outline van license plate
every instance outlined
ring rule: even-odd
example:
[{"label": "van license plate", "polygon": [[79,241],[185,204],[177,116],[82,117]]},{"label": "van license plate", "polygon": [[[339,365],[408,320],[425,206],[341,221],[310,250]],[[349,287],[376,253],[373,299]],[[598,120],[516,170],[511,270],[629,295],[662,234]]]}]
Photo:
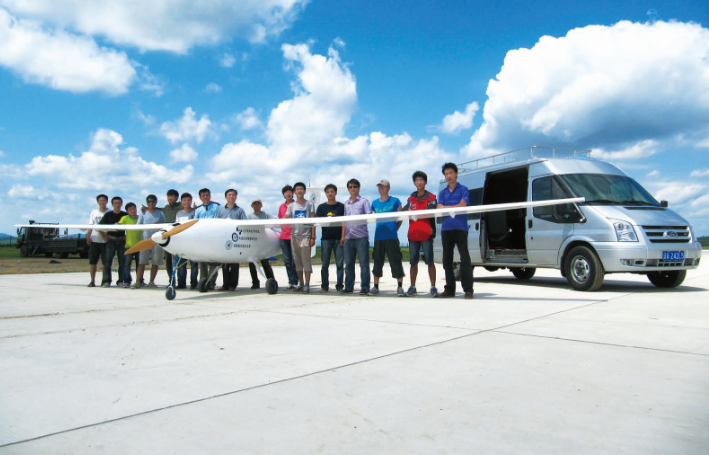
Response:
[{"label": "van license plate", "polygon": [[663,261],[683,261],[685,258],[685,252],[683,251],[663,251],[662,256]]}]

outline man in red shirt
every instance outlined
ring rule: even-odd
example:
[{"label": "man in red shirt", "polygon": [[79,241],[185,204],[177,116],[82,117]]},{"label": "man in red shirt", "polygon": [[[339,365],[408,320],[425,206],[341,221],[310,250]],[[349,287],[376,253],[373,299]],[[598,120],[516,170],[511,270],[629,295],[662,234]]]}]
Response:
[{"label": "man in red shirt", "polygon": [[[431,285],[430,293],[434,298],[439,294],[435,286],[436,276],[433,254],[433,240],[436,234],[435,218],[425,218],[427,219],[410,220],[408,234],[410,254],[410,273],[411,285],[406,293],[409,297],[416,295],[417,291],[415,286],[418,272],[418,265],[420,252],[423,248],[424,261],[427,266]],[[427,175],[421,171],[416,171],[412,177],[417,190],[411,194],[403,210],[421,210],[434,209],[438,206],[436,196],[425,189],[427,182]]]},{"label": "man in red shirt", "polygon": [[[292,228],[282,227],[280,235],[280,244],[287,273],[289,282],[289,286],[288,289],[294,289],[298,283],[298,278],[295,269],[295,264],[292,250],[291,239],[291,234]],[[293,186],[287,185],[283,187],[282,191],[285,201],[279,208],[278,214],[278,218],[285,218],[286,213],[288,206],[294,201],[293,197],[294,191]]]}]

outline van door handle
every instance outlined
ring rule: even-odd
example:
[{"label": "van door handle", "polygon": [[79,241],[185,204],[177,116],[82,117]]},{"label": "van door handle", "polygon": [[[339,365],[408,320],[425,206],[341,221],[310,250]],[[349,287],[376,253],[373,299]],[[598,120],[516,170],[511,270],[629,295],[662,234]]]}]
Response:
[{"label": "van door handle", "polygon": [[529,219],[528,222],[528,227],[530,230],[533,226],[533,220]]}]

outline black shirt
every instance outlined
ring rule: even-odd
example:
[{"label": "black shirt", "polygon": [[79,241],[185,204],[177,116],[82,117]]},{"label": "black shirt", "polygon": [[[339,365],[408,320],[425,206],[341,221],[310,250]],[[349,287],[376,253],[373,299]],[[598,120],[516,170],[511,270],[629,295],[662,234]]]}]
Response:
[{"label": "black shirt", "polygon": [[[332,205],[325,203],[319,205],[316,211],[316,217],[321,217],[344,216],[344,204],[340,202],[336,202],[336,204]],[[322,236],[321,240],[340,240],[342,235],[342,229],[341,225],[336,227],[322,227]]]},{"label": "black shirt", "polygon": [[[115,224],[119,222],[122,217],[127,216],[127,212],[121,211],[117,214],[110,210],[105,213],[103,217],[99,223],[101,225],[111,224]],[[118,237],[126,237],[125,231],[105,231],[104,234],[105,236]]]}]

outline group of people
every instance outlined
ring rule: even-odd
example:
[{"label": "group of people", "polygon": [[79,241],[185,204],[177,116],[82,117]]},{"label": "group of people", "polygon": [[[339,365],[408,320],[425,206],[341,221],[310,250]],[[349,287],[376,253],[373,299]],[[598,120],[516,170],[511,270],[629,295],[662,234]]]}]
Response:
[{"label": "group of people", "polygon": [[[306,185],[301,182],[283,187],[281,192],[285,200],[280,206],[277,217],[262,211],[262,201],[258,198],[253,199],[250,214],[236,204],[238,193],[234,188],[225,192],[226,205],[211,201],[211,191],[205,187],[198,192],[201,205],[196,206],[190,193],[179,194],[174,188],[167,192],[167,204],[161,209],[157,207],[157,197],[151,193],[139,213],[136,204],[129,202],[122,211],[123,200],[117,196],[111,199],[112,210],[108,210],[108,197],[102,193],[97,197],[98,209],[92,211],[89,224],[118,225],[172,223],[204,218],[249,219],[329,217],[469,206],[469,189],[457,182],[458,169],[454,163],[444,163],[442,171],[448,185],[435,195],[426,190],[427,175],[420,170],[411,175],[415,188],[404,204],[397,198],[390,195],[391,184],[384,178],[377,183],[380,197],[371,202],[360,195],[360,182],[353,178],[346,183],[350,198],[344,203],[337,201],[337,186],[331,183],[324,188],[327,201],[316,207],[305,197]],[[369,230],[366,224],[323,227],[321,242],[321,292],[328,292],[330,288],[329,265],[334,254],[336,269],[335,290],[343,294],[354,294],[356,260],[360,263],[360,295],[378,295],[385,259],[389,262],[392,275],[397,281],[397,296],[413,296],[417,294],[416,283],[421,250],[428,269],[431,296],[439,298],[455,297],[456,287],[452,255],[457,247],[460,257],[460,278],[465,298],[473,299],[473,271],[467,246],[468,230],[467,215],[445,216],[441,226],[442,259],[446,284],[442,293],[436,289],[436,270],[433,260],[433,240],[436,235],[435,218],[410,219],[408,234],[410,253],[410,286],[406,292],[403,287],[404,273],[402,255],[397,233],[403,221],[380,222],[376,224],[372,256],[374,283],[370,286]],[[154,231],[116,231],[89,230],[88,235],[91,282],[89,286],[94,287],[99,258],[103,261],[102,287],[110,287],[112,280],[111,266],[114,256],[118,257],[118,286],[136,289],[142,287],[157,287],[154,282],[160,265],[164,263],[169,277],[173,276],[173,256],[158,245],[135,254],[126,254],[127,250],[142,240],[148,239]],[[312,226],[295,225],[282,227],[280,234],[280,243],[289,283],[287,288],[295,292],[309,293],[312,272],[311,249],[316,244],[316,228]],[[208,278],[207,289],[215,289],[219,264],[190,262],[190,288],[197,289],[199,276]],[[238,285],[239,264],[221,264],[223,285],[219,290],[234,291]],[[181,261],[177,271],[177,288],[187,288],[187,261]],[[251,263],[252,290],[260,287],[256,266]],[[260,262],[268,279],[274,276],[267,258]],[[144,281],[145,267],[151,264],[149,282]],[[136,261],[136,280],[132,283],[131,266]]]}]

